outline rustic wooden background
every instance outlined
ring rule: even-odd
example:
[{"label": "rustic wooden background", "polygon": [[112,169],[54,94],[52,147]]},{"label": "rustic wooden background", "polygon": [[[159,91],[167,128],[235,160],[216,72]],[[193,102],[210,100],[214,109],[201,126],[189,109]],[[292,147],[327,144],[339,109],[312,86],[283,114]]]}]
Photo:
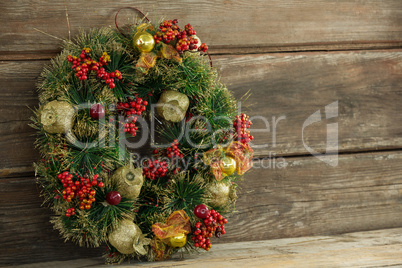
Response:
[{"label": "rustic wooden background", "polygon": [[[200,38],[210,46],[214,65],[221,73],[223,80],[238,98],[251,89],[252,94],[244,108],[251,115],[260,115],[269,119],[271,132],[255,132],[255,144],[269,144],[268,148],[256,149],[256,155],[261,159],[274,156],[287,162],[287,167],[254,168],[247,176],[238,201],[238,213],[230,217],[227,234],[220,242],[248,241],[297,236],[334,234],[357,231],[402,227],[402,52],[402,2],[398,0],[337,0],[285,1],[281,0],[219,1],[196,0],[164,1],[44,1],[0,1],[0,32],[0,150],[0,265],[73,259],[100,255],[103,249],[81,249],[71,243],[63,243],[48,221],[50,216],[49,210],[41,207],[32,166],[38,155],[33,146],[33,131],[28,125],[31,113],[28,107],[35,107],[38,101],[35,82],[44,65],[60,51],[61,40],[42,34],[36,29],[61,38],[68,38],[69,33],[66,21],[66,8],[71,26],[71,35],[77,34],[77,29],[113,25],[114,14],[120,7],[135,6],[148,13],[154,22],[162,18],[178,18],[180,23],[190,22],[196,29]],[[335,101],[339,101],[339,117],[315,123],[305,130],[305,142],[317,151],[326,152],[326,123],[339,123],[339,163],[337,167],[329,166],[311,155],[302,144],[302,125],[309,115]],[[272,132],[272,116],[286,118],[278,123],[276,135]],[[122,24],[135,14],[128,11],[121,16]],[[264,122],[256,120],[255,127],[264,128]]]}]

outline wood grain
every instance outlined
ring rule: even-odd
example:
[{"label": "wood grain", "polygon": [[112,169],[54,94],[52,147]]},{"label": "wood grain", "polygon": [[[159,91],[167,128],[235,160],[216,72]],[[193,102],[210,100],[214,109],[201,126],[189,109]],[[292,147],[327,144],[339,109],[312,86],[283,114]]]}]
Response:
[{"label": "wood grain", "polygon": [[[118,2],[112,1],[77,1],[35,1],[25,2],[1,1],[0,6],[2,13],[0,20],[0,53],[2,59],[29,58],[42,53],[53,55],[60,48],[60,40],[40,33],[36,29],[57,37],[67,39],[69,33],[66,17],[67,10],[72,37],[77,33],[79,28],[87,29],[93,27],[113,25],[115,14],[120,7],[135,6],[146,12],[153,21],[158,21],[162,18],[172,19],[177,18],[182,24],[191,23],[196,29],[201,40],[210,45],[212,53],[223,53],[285,51],[357,49],[402,47],[402,5],[399,0],[337,1],[324,0],[296,1],[289,2],[278,0],[267,1],[263,0],[241,1],[177,1],[173,4],[169,1],[133,1],[123,0]],[[131,23],[135,11],[122,12],[119,23]]]},{"label": "wood grain", "polygon": [[[180,255],[176,254],[170,261],[147,263],[124,263],[119,266],[123,268],[136,267],[220,267],[224,265],[228,267],[298,267],[349,267],[398,267],[402,265],[402,238],[402,228],[363,232],[359,232],[333,236],[322,236],[281,239],[266,241],[242,242],[214,245],[211,251],[192,255],[184,255],[184,260],[179,259]],[[17,266],[21,268],[26,267],[89,267],[93,266],[100,267],[106,267],[99,258],[89,258],[66,261],[57,261]]]},{"label": "wood grain", "polygon": [[[243,104],[243,108],[251,117],[255,117],[252,132],[256,139],[252,142],[257,156],[278,155],[309,154],[307,146],[320,153],[327,151],[327,124],[338,124],[339,152],[349,152],[398,148],[402,147],[400,104],[402,100],[402,77],[401,52],[372,51],[368,52],[353,52],[272,54],[228,56],[213,57],[222,79],[239,99],[250,90],[251,95]],[[338,117],[326,119],[325,106],[338,101]],[[306,126],[303,130],[303,125],[311,115],[319,110],[322,121]]]},{"label": "wood grain", "polygon": [[[197,255],[184,256],[183,260],[179,259],[179,255],[168,261],[149,263],[124,263],[118,267],[124,268],[135,267],[220,267],[268,267],[275,268],[298,267],[303,268],[326,267],[398,267],[402,265],[402,241],[401,237],[402,228],[375,231],[351,233],[338,236],[325,236],[283,239],[267,241],[243,242],[215,245],[211,251]],[[24,265],[18,267],[40,267],[47,266],[58,267],[62,266],[75,267],[109,267],[102,264],[101,260],[92,258],[60,262],[52,262]]]},{"label": "wood grain", "polygon": [[402,203],[402,152],[386,153],[376,153],[344,155],[340,156],[338,166],[334,167],[328,165],[314,157],[306,157],[284,158],[287,166],[283,168],[282,159],[267,159],[263,162],[257,162],[252,170],[248,173],[244,182],[238,183],[241,187],[240,197],[236,205],[240,211],[228,219],[235,224],[229,224],[227,228],[229,235],[225,237],[224,242],[232,242],[246,240],[258,240],[315,235],[330,234],[397,227],[401,227]]},{"label": "wood grain", "polygon": [[[370,52],[336,52],[323,54],[315,53],[296,53],[231,56],[213,56],[214,63],[221,75],[223,80],[239,99],[250,89],[252,94],[242,105],[242,110],[253,116],[261,116],[268,121],[269,132],[256,132],[267,128],[262,119],[255,117],[252,133],[255,137],[254,143],[255,155],[261,157],[271,155],[299,155],[310,154],[302,143],[323,154],[326,150],[327,123],[338,123],[339,152],[350,152],[402,148],[402,115],[399,110],[402,99],[402,64],[402,52],[372,51]],[[34,131],[28,125],[31,112],[27,106],[32,107],[37,106],[36,80],[44,65],[49,62],[40,60],[23,62],[19,61],[0,61],[0,100],[3,104],[0,108],[0,149],[9,153],[0,155],[0,176],[9,176],[18,172],[32,171],[32,162],[37,159],[37,153],[33,147]],[[338,117],[325,120],[325,106],[335,101],[339,102]],[[303,123],[317,110],[321,111],[322,121],[304,128],[304,141],[302,137]],[[274,121],[281,117],[286,119],[277,122],[274,133]]]},{"label": "wood grain", "polygon": [[0,228],[2,249],[0,253],[0,266],[8,264],[27,263],[54,260],[65,260],[77,258],[100,256],[103,252],[101,248],[91,249],[85,248],[81,248],[70,242],[63,243],[63,239],[58,236],[58,232],[54,230],[50,221],[50,210],[41,206],[42,201],[35,183],[35,178],[24,178],[2,179],[0,183]]},{"label": "wood grain", "polygon": [[[276,160],[275,168],[258,168],[258,164],[247,174],[245,182],[239,182],[241,189],[237,205],[238,213],[230,216],[226,235],[219,240],[215,239],[213,244],[232,242],[247,241],[315,235],[326,235],[365,230],[400,227],[400,216],[402,212],[402,165],[402,152],[384,153],[350,155],[340,156],[339,166],[335,168],[327,165],[314,157],[286,158],[287,168],[278,168],[279,159]],[[82,249],[70,243],[64,244],[48,222],[51,212],[46,208],[40,208],[41,201],[33,178],[2,178],[0,183],[0,243],[4,248],[0,253],[0,265],[58,260],[65,260],[100,255],[103,249]],[[263,166],[268,167],[268,161]]]}]

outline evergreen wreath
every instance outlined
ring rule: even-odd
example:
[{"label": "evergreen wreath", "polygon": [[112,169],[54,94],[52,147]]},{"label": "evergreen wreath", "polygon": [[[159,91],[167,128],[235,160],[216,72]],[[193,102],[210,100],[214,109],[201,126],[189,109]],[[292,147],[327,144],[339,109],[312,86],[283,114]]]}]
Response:
[{"label": "evergreen wreath", "polygon": [[[177,20],[166,20],[155,26],[145,18],[123,29],[100,28],[80,33],[74,42],[67,40],[63,43],[63,51],[43,70],[38,84],[39,98],[39,108],[35,110],[32,125],[37,131],[36,145],[41,153],[41,162],[35,163],[36,175],[44,201],[56,215],[50,220],[66,240],[71,240],[81,246],[98,247],[103,243],[107,243],[106,263],[118,263],[128,257],[143,260],[165,260],[178,251],[210,250],[212,236],[220,237],[226,232],[224,226],[228,221],[222,216],[233,211],[236,198],[236,183],[252,165],[253,152],[248,143],[253,138],[248,130],[251,123],[245,114],[237,114],[236,101],[228,89],[220,82],[216,71],[205,54],[208,48],[198,37],[189,23],[181,31]],[[143,149],[149,148],[148,156]]]}]

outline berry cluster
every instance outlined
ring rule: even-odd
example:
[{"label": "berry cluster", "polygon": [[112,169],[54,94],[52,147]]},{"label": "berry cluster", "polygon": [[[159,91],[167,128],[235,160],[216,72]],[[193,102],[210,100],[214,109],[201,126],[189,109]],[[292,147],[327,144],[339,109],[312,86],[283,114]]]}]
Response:
[{"label": "berry cluster", "polygon": [[192,36],[187,37],[186,35],[182,35],[180,39],[178,41],[176,45],[176,50],[180,51],[178,52],[183,52],[188,50],[192,50],[193,51],[198,49],[200,51],[206,52],[208,48],[206,44],[204,43],[203,43],[199,46],[198,47],[199,39],[197,38],[195,38]]},{"label": "berry cluster", "polygon": [[127,102],[118,102],[117,105],[117,110],[123,112],[123,114],[127,116],[134,115],[141,115],[144,110],[145,112],[146,107],[148,104],[148,102],[147,101],[142,99],[143,98],[138,98],[134,99],[129,97],[128,99],[127,97]]},{"label": "berry cluster", "polygon": [[212,243],[210,242],[210,238],[214,235],[218,238],[226,233],[224,226],[228,221],[224,218],[218,212],[214,210],[210,210],[207,215],[203,222],[197,222],[195,226],[194,236],[192,238],[195,247],[204,248],[207,252],[212,247]]},{"label": "berry cluster", "polygon": [[242,113],[235,118],[233,125],[235,129],[236,133],[235,136],[235,140],[240,142],[246,145],[247,144],[254,138],[251,134],[250,136],[250,131],[248,130],[252,124],[252,123],[247,115]]},{"label": "berry cluster", "polygon": [[172,159],[177,158],[183,158],[184,156],[180,151],[178,147],[179,144],[177,140],[178,139],[174,139],[174,140],[170,147],[167,148],[167,156]]},{"label": "berry cluster", "polygon": [[75,215],[75,208],[72,207],[72,208],[67,209],[66,212],[66,216],[69,217],[73,215]]},{"label": "berry cluster", "polygon": [[192,35],[196,35],[196,32],[194,31],[192,26],[188,23],[189,24],[185,25],[185,30],[187,33],[187,34],[191,36]]},{"label": "berry cluster", "polygon": [[168,157],[171,161],[172,166],[171,169],[173,169],[173,174],[175,174],[179,172],[181,168],[179,167],[180,163],[178,160],[184,158],[184,154],[182,153],[181,152],[178,146],[179,146],[177,139],[173,139],[175,140],[171,143],[171,146],[165,149],[157,149],[153,150],[153,153],[155,157]]},{"label": "berry cluster", "polygon": [[148,160],[144,166],[143,167],[143,176],[150,179],[150,180],[154,180],[157,178],[165,176],[167,171],[168,171],[168,164],[164,161],[160,161],[156,159],[157,160]]},{"label": "berry cluster", "polygon": [[166,20],[162,22],[159,26],[159,27],[161,31],[156,33],[156,35],[154,35],[154,37],[156,44],[157,44],[162,41],[165,43],[168,43],[173,40],[177,37],[178,38],[181,34],[180,29],[177,24],[178,20],[176,19],[174,20]]},{"label": "berry cluster", "polygon": [[182,52],[190,50],[197,50],[205,52],[207,51],[208,47],[205,43],[199,44],[199,39],[195,35],[196,33],[192,26],[189,24],[186,25],[184,30],[181,30],[177,24],[179,20],[175,19],[176,20],[166,20],[162,22],[159,26],[160,30],[154,36],[156,44],[162,41],[167,44],[175,40],[177,40],[175,47],[178,52]]},{"label": "berry cluster", "polygon": [[117,105],[117,110],[127,117],[123,125],[123,131],[133,136],[136,136],[136,132],[139,128],[135,126],[135,124],[137,120],[137,116],[142,114],[143,111],[145,111],[147,104],[148,106],[148,101],[141,99],[143,98],[138,98],[134,99],[129,97],[126,102],[118,102]]},{"label": "berry cluster", "polygon": [[[78,180],[73,182],[73,175],[66,171],[57,175],[63,185],[64,190],[62,191],[63,197],[69,204],[74,198],[78,197],[80,200],[80,209],[82,210],[87,209],[88,211],[91,207],[91,204],[95,201],[95,197],[96,191],[92,187],[97,185],[101,189],[104,185],[102,181],[97,182],[99,177],[96,173],[91,181],[88,176],[89,175],[85,175]],[[68,217],[75,214],[75,209],[71,208],[67,210],[66,215]]]},{"label": "berry cluster", "polygon": [[83,48],[79,58],[75,56],[68,55],[67,60],[73,64],[72,69],[76,72],[76,76],[81,80],[88,80],[88,71],[96,71],[98,78],[102,79],[112,90],[115,86],[114,79],[122,80],[122,76],[120,71],[116,70],[113,72],[109,73],[101,66],[105,66],[111,61],[110,57],[105,51],[101,57],[100,57],[98,62],[91,59],[90,54],[91,48]]},{"label": "berry cluster", "polygon": [[180,150],[178,147],[179,143],[178,143],[177,139],[173,139],[175,140],[172,142],[170,147],[166,148],[166,150],[161,149],[157,149],[153,150],[153,152],[154,156],[159,157],[166,156],[171,159],[183,158],[184,156],[180,151]]},{"label": "berry cluster", "polygon": [[123,131],[135,137],[137,135],[136,131],[137,133],[138,128],[135,124],[137,120],[137,117],[130,117],[124,125]]}]

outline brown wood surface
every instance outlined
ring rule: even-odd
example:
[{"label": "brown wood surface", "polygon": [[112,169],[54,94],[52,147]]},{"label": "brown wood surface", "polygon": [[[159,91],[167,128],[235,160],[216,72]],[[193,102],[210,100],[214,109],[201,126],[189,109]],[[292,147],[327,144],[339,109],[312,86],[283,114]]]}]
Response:
[{"label": "brown wood surface", "polygon": [[[162,18],[171,19],[177,18],[183,24],[190,23],[194,26],[201,40],[211,46],[211,52],[220,53],[283,51],[324,49],[322,50],[358,48],[400,47],[402,43],[402,4],[399,0],[367,1],[350,0],[335,1],[327,0],[293,1],[272,0],[232,1],[163,1],[84,1],[73,0],[71,1],[29,1],[23,2],[1,1],[0,6],[2,13],[0,17],[0,54],[3,58],[35,58],[42,53],[51,54],[59,50],[60,41],[36,31],[35,28],[59,38],[68,38],[68,30],[66,16],[67,11],[72,35],[76,34],[80,27],[87,29],[93,27],[108,26],[113,24],[114,15],[120,7],[135,6],[148,13],[151,20],[158,21]],[[130,23],[134,11],[121,13],[119,23]]]},{"label": "brown wood surface", "polygon": [[[304,120],[319,109],[325,119],[325,106],[335,101],[339,102],[339,117],[320,122],[305,128],[304,143],[319,152],[326,152],[326,123],[338,123],[340,152],[349,152],[402,148],[402,115],[400,111],[402,80],[402,51],[371,51],[369,52],[336,52],[323,54],[311,53],[264,54],[235,56],[214,56],[214,62],[221,75],[223,80],[239,99],[250,90],[251,95],[242,105],[242,110],[253,116],[262,116],[268,120],[269,132],[255,132],[256,129],[268,129],[262,120],[255,117],[252,133],[255,137],[254,143],[256,156],[281,155],[298,155],[309,154],[303,144],[302,133]],[[34,140],[34,131],[28,125],[32,112],[28,109],[37,106],[37,94],[35,90],[35,82],[46,61],[0,61],[0,99],[3,104],[1,108],[0,147],[9,153],[0,156],[0,176],[9,176],[13,173],[32,171],[32,162],[38,158],[37,152],[32,145]],[[277,123],[275,134],[273,118],[277,119],[282,116],[287,117]]]},{"label": "brown wood surface", "polygon": [[[334,168],[313,157],[297,157],[285,158],[287,166],[280,166],[282,159],[271,160],[271,168],[267,158],[263,164],[255,163],[255,168],[250,171],[245,181],[239,183],[241,189],[236,207],[239,212],[228,217],[227,234],[220,239],[214,239],[213,243],[221,243],[317,235],[324,235],[363,230],[372,230],[399,227],[402,211],[402,152],[376,153],[340,156],[338,167]],[[40,208],[41,201],[33,178],[4,178],[0,180],[0,227],[0,243],[4,249],[1,253],[0,264],[39,262],[51,260],[65,260],[100,255],[103,249],[83,249],[71,243],[64,244],[57,232],[53,231],[49,222],[50,212],[47,208]]]},{"label": "brown wood surface", "polygon": [[[326,237],[266,242],[244,242],[287,237],[336,234],[364,230],[402,227],[402,118],[400,106],[402,102],[402,2],[398,0],[339,0],[284,1],[280,0],[222,1],[94,1],[0,1],[0,104],[0,229],[0,265],[70,260],[102,255],[103,248],[93,249],[80,248],[70,243],[64,243],[49,222],[50,210],[40,207],[41,199],[33,177],[32,163],[39,156],[33,146],[34,132],[27,124],[32,113],[28,107],[37,107],[38,98],[35,88],[37,77],[50,58],[60,52],[61,38],[66,39],[69,35],[66,19],[66,8],[70,24],[71,36],[75,35],[79,29],[113,25],[114,14],[120,7],[135,6],[148,13],[152,20],[178,18],[181,26],[191,22],[201,39],[209,45],[214,65],[228,86],[239,99],[250,89],[252,94],[243,105],[243,110],[253,116],[262,116],[268,119],[271,132],[254,132],[256,146],[268,143],[266,148],[255,148],[256,154],[269,168],[253,168],[240,184],[242,188],[237,205],[238,213],[230,216],[226,234],[216,245],[217,252],[200,259],[195,256],[183,265],[195,266],[201,259],[202,265],[227,262],[232,266],[243,267],[252,263],[256,266],[303,267],[400,266],[400,230],[330,238]],[[324,107],[335,101],[339,102],[339,116],[310,125],[304,131],[306,145],[321,153],[326,149],[327,124],[338,123],[339,133],[339,166],[332,167],[312,156],[303,145],[302,128],[304,121],[318,109],[325,119]],[[119,24],[130,23],[135,11],[124,10],[119,18]],[[287,117],[278,122],[274,136],[272,118]],[[255,119],[254,129],[264,129],[263,121]],[[277,167],[283,156],[288,165],[284,168]],[[97,266],[100,260],[90,264],[93,259],[86,259],[85,264]],[[179,264],[172,262],[157,264],[163,267]],[[226,242],[240,242],[235,244],[221,245]],[[70,266],[80,266],[73,261]]]},{"label": "brown wood surface", "polygon": [[[392,229],[364,232],[349,233],[341,235],[281,239],[266,241],[242,242],[214,245],[211,251],[192,255],[184,255],[184,259],[180,259],[180,254],[176,254],[170,261],[150,263],[124,263],[118,267],[124,268],[135,267],[232,267],[276,267],[280,268],[293,267],[305,268],[324,267],[378,267],[402,267],[402,228]],[[59,261],[17,266],[22,267],[94,267],[111,267],[103,264],[99,257],[66,261]]]}]

